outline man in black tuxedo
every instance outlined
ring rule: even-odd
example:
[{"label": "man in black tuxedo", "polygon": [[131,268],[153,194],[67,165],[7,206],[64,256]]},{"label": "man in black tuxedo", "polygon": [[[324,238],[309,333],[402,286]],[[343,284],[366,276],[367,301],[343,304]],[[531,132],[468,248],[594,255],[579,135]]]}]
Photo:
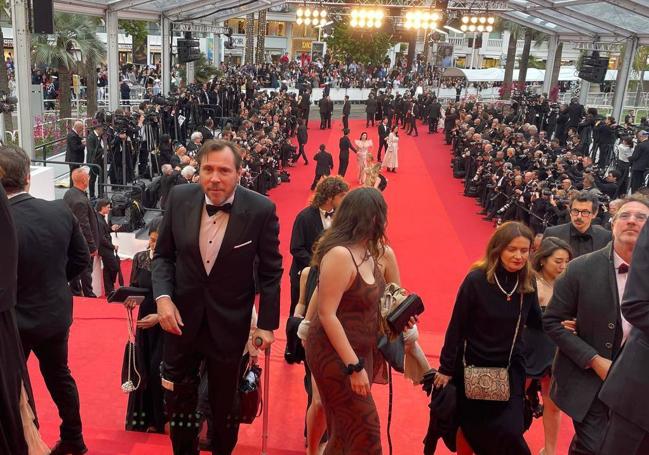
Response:
[{"label": "man in black tuxedo", "polygon": [[241,358],[249,335],[251,315],[257,287],[260,294],[257,328],[252,337],[262,351],[274,342],[273,332],[279,324],[280,284],[282,273],[282,258],[279,252],[279,224],[274,205],[270,200],[236,184],[242,173],[242,160],[234,143],[213,140],[206,143],[199,152],[200,184],[177,185],[169,194],[152,265],[152,280],[161,328],[165,330],[163,362],[161,372],[167,410],[171,420],[171,439],[175,455],[198,455],[198,418],[196,414],[199,365],[204,359],[208,376],[210,407],[213,415],[212,454],[231,454],[237,442],[238,424],[233,406],[239,380]]},{"label": "man in black tuxedo", "polygon": [[378,128],[379,144],[377,154],[377,161],[381,162],[381,154],[382,150],[387,151],[387,138],[389,135],[390,131],[388,123],[388,118],[384,117],[381,123]]},{"label": "man in black tuxedo", "polygon": [[[67,136],[66,143],[66,149],[65,162],[84,163],[85,161],[85,145],[86,141],[83,137],[84,124],[80,121],[75,121],[72,128]],[[79,168],[82,164],[69,164],[70,172],[70,188],[73,186],[72,175],[73,170]]]},{"label": "man in black tuxedo", "polygon": [[[622,345],[627,338],[631,327],[620,315],[620,297],[623,293],[633,252],[640,232],[649,214],[649,205],[645,199],[629,198],[621,206],[612,221],[613,242],[604,248],[571,261],[565,273],[556,280],[552,298],[543,317],[544,329],[559,348],[554,362],[550,396],[559,408],[573,419],[575,434],[569,450],[570,455],[598,454],[608,419],[608,406],[597,397],[614,359],[619,355]],[[576,334],[565,328],[562,322],[576,318]]]},{"label": "man in black tuxedo", "polygon": [[[0,256],[0,290],[0,343],[0,396],[0,453],[7,454],[28,455],[28,448],[24,437],[22,420],[20,412],[21,382],[27,382],[28,377],[21,345],[15,320],[15,311],[17,287],[18,243],[14,223],[10,212],[9,203],[4,188],[0,184],[0,248],[2,252]],[[0,154],[0,180],[5,174],[2,158]],[[23,374],[16,374],[19,370]]]},{"label": "man in black tuxedo", "polygon": [[61,416],[60,440],[51,451],[55,455],[87,453],[83,439],[77,387],[68,367],[68,344],[69,330],[72,323],[72,296],[67,283],[87,268],[90,261],[88,249],[78,224],[69,208],[61,201],[46,201],[29,196],[30,158],[18,147],[2,147],[0,151],[0,166],[7,172],[1,183],[10,198],[10,207],[18,235],[17,303],[16,307],[17,323],[24,352],[27,358],[33,351],[38,359],[41,373]]},{"label": "man in black tuxedo", "polygon": [[546,228],[544,233],[544,237],[557,237],[565,241],[571,246],[574,257],[578,257],[585,254],[601,249],[609,243],[611,239],[611,233],[607,230],[597,225],[593,225],[592,221],[596,218],[599,204],[597,196],[590,192],[582,191],[570,199],[570,214],[571,222]]},{"label": "man in black tuxedo", "polygon": [[108,296],[114,289],[114,284],[118,274],[120,265],[116,255],[118,248],[112,242],[111,232],[119,230],[119,226],[115,225],[111,227],[107,222],[107,218],[110,212],[111,204],[109,200],[105,199],[99,199],[96,205],[96,214],[99,234],[98,241],[98,253],[101,258],[103,266],[103,280],[105,295]]},{"label": "man in black tuxedo", "polygon": [[293,314],[299,298],[300,278],[301,271],[311,263],[313,245],[323,231],[331,225],[333,215],[344,197],[349,190],[349,185],[340,177],[331,176],[324,179],[318,184],[310,205],[299,212],[294,222],[291,236],[290,249],[293,259],[290,270],[291,294],[291,306],[289,315]]},{"label": "man in black tuxedo", "polygon": [[325,128],[330,129],[331,129],[331,123],[334,106],[333,102],[330,98],[328,94],[326,94],[324,100],[325,100],[324,105],[325,119],[324,117],[325,123]]},{"label": "man in black tuxedo", "polygon": [[306,123],[303,119],[299,119],[299,125],[297,129],[298,153],[293,160],[294,164],[301,156],[303,159],[306,166],[308,163],[308,161],[304,148],[308,141],[308,133]]},{"label": "man in black tuxedo", "polygon": [[[96,195],[95,186],[98,179],[100,185],[104,183],[104,144],[102,138],[104,132],[103,127],[100,123],[96,123],[92,132],[88,135],[87,142],[87,162],[99,166],[99,169],[94,166],[90,167],[90,171],[89,194],[91,199],[94,199]],[[98,194],[103,194],[103,188],[99,188]]]},{"label": "man in black tuxedo", "polygon": [[623,349],[610,371],[598,397],[610,408],[609,420],[600,452],[601,455],[643,455],[649,453],[649,402],[646,392],[649,385],[649,279],[649,228],[645,221],[645,226],[639,236],[634,250],[628,279],[621,308],[623,317],[632,327]]},{"label": "man in black tuxedo", "polygon": [[331,154],[327,151],[324,144],[321,144],[319,150],[314,157],[314,161],[316,162],[315,176],[313,182],[311,186],[311,191],[315,190],[318,183],[323,176],[329,176],[334,166],[333,158]]},{"label": "man in black tuxedo", "polygon": [[349,129],[349,117],[351,110],[351,104],[349,100],[349,96],[345,94],[342,110],[342,117],[343,129]]},{"label": "man in black tuxedo", "polygon": [[439,119],[441,116],[441,107],[442,109],[441,103],[436,99],[438,98],[434,98],[430,105],[428,113],[429,129],[429,134],[437,133]]},{"label": "man in black tuxedo", "polygon": [[341,138],[339,142],[339,170],[338,174],[343,177],[345,176],[346,172],[349,162],[349,153],[350,149],[355,153],[357,153],[357,150],[352,143],[348,136],[350,131],[349,129],[345,129]]},{"label": "man in black tuxedo", "polygon": [[198,129],[202,136],[202,144],[206,141],[214,138],[214,122],[210,116],[205,122],[205,124]]},{"label": "man in black tuxedo", "polygon": [[[74,170],[72,173],[73,185],[64,195],[63,199],[73,213],[77,220],[87,244],[91,257],[97,256],[98,252],[97,245],[98,245],[99,233],[96,214],[89,200],[86,192],[89,185],[89,171],[87,167],[83,167]],[[87,267],[80,275],[78,279],[75,277],[70,283],[70,287],[73,294],[77,296],[96,297],[92,288],[92,281],[93,261],[90,261]]]}]

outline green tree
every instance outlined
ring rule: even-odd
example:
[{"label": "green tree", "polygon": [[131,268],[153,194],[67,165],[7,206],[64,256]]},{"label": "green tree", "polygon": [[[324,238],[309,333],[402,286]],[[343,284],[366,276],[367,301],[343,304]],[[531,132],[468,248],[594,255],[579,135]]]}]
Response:
[{"label": "green tree", "polygon": [[[541,69],[547,68],[546,67],[546,62],[542,60],[531,55],[529,56],[528,57],[528,65],[527,63],[528,68]],[[550,64],[548,61],[548,65]]]},{"label": "green tree", "polygon": [[99,22],[99,18],[93,17],[86,18],[91,22],[87,27],[82,27],[83,36],[80,36],[78,41],[80,48],[82,60],[80,70],[83,72],[86,83],[87,117],[93,117],[97,110],[97,67],[106,57],[106,49],[104,44],[97,38],[96,31]]},{"label": "green tree", "polygon": [[644,86],[644,76],[646,71],[649,70],[649,66],[648,62],[649,58],[649,46],[640,46],[638,49],[634,58],[633,65],[634,72],[638,75],[639,79],[636,88],[636,95],[635,97],[634,106],[639,106]]},{"label": "green tree", "polygon": [[[103,49],[103,45],[96,36],[96,20],[87,16],[74,14],[56,13],[54,17],[54,35],[34,35],[33,48],[33,56],[35,64],[40,64],[57,69],[59,76],[59,106],[61,118],[71,118],[71,77],[73,73],[88,73],[87,69],[88,63],[96,64]],[[93,76],[87,83],[96,84],[96,75]],[[96,99],[96,93],[92,96]]]},{"label": "green tree", "polygon": [[522,89],[525,85],[528,67],[529,67],[530,52],[532,43],[535,42],[535,47],[539,47],[543,42],[547,40],[548,35],[542,32],[529,28],[525,28],[524,39],[524,45],[519,64],[518,84]]},{"label": "green tree", "polygon": [[524,28],[514,22],[508,21],[504,21],[499,24],[500,31],[509,31],[509,38],[505,70],[501,94],[501,98],[506,100],[510,99],[513,82],[513,71],[515,66],[516,60],[517,41],[519,36],[524,32]]},{"label": "green tree", "polygon": [[[7,93],[9,93],[8,76],[5,58],[4,38],[2,30],[0,26],[0,91]],[[13,130],[13,118],[12,113],[4,113],[5,129],[9,131]],[[4,13],[8,7],[8,6],[5,0],[0,0],[0,13],[4,22],[5,17]],[[9,13],[8,18],[8,22],[11,23],[11,17]],[[1,139],[5,141],[6,137]]]},{"label": "green tree", "polygon": [[390,47],[393,43],[393,36],[382,29],[376,30],[358,30],[350,28],[348,24],[344,22],[337,22],[333,27],[333,32],[326,40],[329,49],[333,57],[336,57],[343,61],[348,57],[359,63],[377,65],[382,63]]},{"label": "green tree", "polygon": [[[195,81],[202,84],[209,81],[211,79],[216,76],[218,77],[223,76],[216,66],[210,64],[207,59],[204,53],[201,53],[200,58],[194,62],[194,69]],[[179,70],[181,79],[186,82],[186,65],[181,65]]]}]

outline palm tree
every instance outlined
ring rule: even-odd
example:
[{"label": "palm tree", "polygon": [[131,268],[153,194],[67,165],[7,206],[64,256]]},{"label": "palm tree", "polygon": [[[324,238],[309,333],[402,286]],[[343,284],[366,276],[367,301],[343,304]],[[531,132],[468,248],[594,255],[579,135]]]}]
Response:
[{"label": "palm tree", "polygon": [[265,41],[267,25],[267,10],[262,10],[258,12],[257,34],[256,53],[255,61],[258,63],[263,63],[265,59],[264,60]]},{"label": "palm tree", "polygon": [[[71,118],[71,77],[74,72],[85,72],[88,77],[88,66],[92,65],[93,69],[104,53],[103,44],[96,38],[96,20],[83,15],[75,15],[63,13],[56,13],[54,17],[54,35],[36,35],[33,45],[34,63],[41,64],[57,69],[59,76],[59,100],[60,118]],[[94,72],[92,77],[88,78],[88,83],[91,87],[90,91],[96,91],[96,76]],[[94,99],[92,103],[96,109],[96,93],[90,94]]]},{"label": "palm tree", "polygon": [[534,41],[536,47],[540,46],[542,42],[547,41],[548,35],[542,32],[526,27],[524,35],[524,45],[519,65],[518,86],[523,88],[525,85],[530,56],[531,45]]},{"label": "palm tree", "polygon": [[502,22],[502,30],[509,30],[509,39],[506,60],[505,72],[503,82],[503,90],[501,94],[502,99],[510,99],[513,80],[513,72],[515,65],[515,61],[518,37],[523,33],[524,28],[515,22],[507,21]]},{"label": "palm tree", "polygon": [[647,62],[649,58],[649,46],[640,46],[637,51],[634,57],[633,66],[634,71],[639,75],[639,78],[636,90],[636,94],[634,104],[634,106],[639,106],[644,86],[644,77],[645,73],[649,68]]},{"label": "palm tree", "polygon": [[244,60],[246,65],[253,65],[254,63],[254,13],[246,14],[245,27],[245,43]]},{"label": "palm tree", "polygon": [[[0,91],[9,94],[8,76],[5,58],[4,38],[1,26],[0,29]],[[12,113],[4,113],[5,130],[9,131],[13,130],[13,118]],[[0,0],[0,7],[1,13],[4,13],[7,8],[6,0]],[[8,13],[9,21],[11,21],[11,15]],[[6,138],[2,138],[4,141]]]}]

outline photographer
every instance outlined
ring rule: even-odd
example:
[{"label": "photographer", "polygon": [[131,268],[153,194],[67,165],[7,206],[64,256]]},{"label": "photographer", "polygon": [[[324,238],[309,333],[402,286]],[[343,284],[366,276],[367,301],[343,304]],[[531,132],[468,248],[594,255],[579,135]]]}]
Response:
[{"label": "photographer", "polygon": [[109,160],[110,167],[109,174],[110,183],[120,185],[128,185],[134,180],[134,170],[133,166],[134,160],[134,155],[131,138],[127,136],[127,129],[117,129],[117,135],[111,144]]}]

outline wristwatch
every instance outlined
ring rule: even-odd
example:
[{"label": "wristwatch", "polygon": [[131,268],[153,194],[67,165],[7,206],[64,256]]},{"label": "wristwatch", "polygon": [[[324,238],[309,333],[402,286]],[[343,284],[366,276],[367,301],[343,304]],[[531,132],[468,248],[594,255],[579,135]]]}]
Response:
[{"label": "wristwatch", "polygon": [[350,375],[356,372],[359,372],[363,370],[365,361],[362,357],[359,357],[359,360],[357,364],[349,364],[345,367],[344,371],[346,375]]}]

